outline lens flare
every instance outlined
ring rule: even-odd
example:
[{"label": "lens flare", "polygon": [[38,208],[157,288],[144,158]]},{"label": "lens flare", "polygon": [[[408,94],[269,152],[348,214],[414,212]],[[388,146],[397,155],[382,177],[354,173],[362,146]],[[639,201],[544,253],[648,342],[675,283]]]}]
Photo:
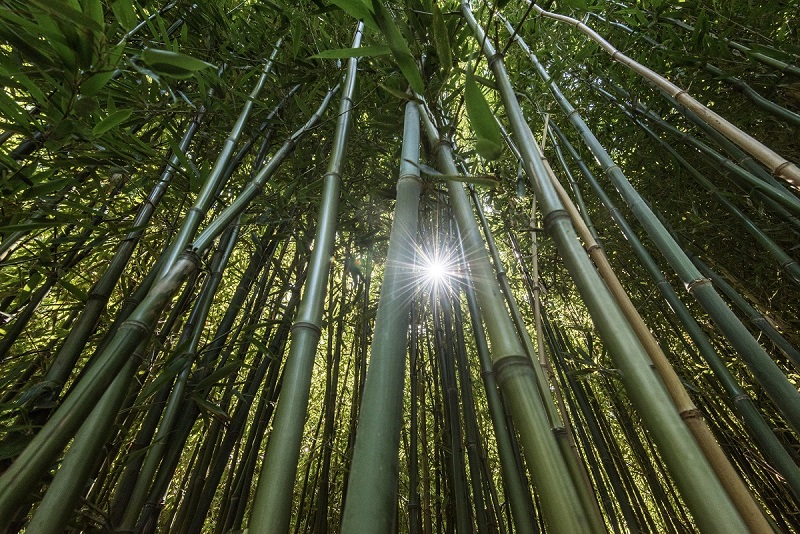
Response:
[{"label": "lens flare", "polygon": [[418,259],[419,276],[422,282],[423,288],[428,290],[432,293],[444,291],[450,291],[454,289],[458,275],[458,268],[455,254],[450,254],[444,249],[439,249],[426,252],[421,252]]}]

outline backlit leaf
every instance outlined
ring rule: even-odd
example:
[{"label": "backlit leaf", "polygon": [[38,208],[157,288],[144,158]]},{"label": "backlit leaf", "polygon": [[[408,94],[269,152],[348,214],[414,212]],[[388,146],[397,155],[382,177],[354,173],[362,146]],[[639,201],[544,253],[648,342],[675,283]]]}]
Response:
[{"label": "backlit leaf", "polygon": [[468,69],[466,75],[464,98],[469,121],[476,135],[476,142],[475,147],[477,151],[484,159],[493,160],[498,159],[502,153],[503,139],[501,132],[493,113],[470,69]]}]

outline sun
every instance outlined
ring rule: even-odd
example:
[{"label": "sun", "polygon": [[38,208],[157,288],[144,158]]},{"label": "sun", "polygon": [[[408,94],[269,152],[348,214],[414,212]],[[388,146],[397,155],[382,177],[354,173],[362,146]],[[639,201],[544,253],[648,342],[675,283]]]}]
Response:
[{"label": "sun", "polygon": [[432,293],[438,293],[442,291],[450,291],[454,289],[455,283],[458,276],[458,268],[456,259],[454,254],[450,254],[445,250],[439,249],[419,253],[418,261],[418,275],[421,280],[424,289],[428,290]]}]

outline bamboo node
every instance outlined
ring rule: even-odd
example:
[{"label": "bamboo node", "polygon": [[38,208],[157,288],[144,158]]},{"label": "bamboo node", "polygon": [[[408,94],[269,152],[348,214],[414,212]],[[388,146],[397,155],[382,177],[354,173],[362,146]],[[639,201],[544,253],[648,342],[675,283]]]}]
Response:
[{"label": "bamboo node", "polygon": [[682,95],[687,94],[688,96],[688,91],[684,89],[681,89],[672,96],[675,100],[679,99]]},{"label": "bamboo node", "polygon": [[488,60],[488,64],[489,68],[492,68],[495,62],[498,61],[502,61],[504,57],[504,56],[503,52],[495,52]]},{"label": "bamboo node", "polygon": [[503,382],[514,375],[512,368],[523,367],[530,367],[532,370],[532,361],[526,356],[514,355],[501,358],[493,363],[492,367],[497,380],[498,385],[502,385]]},{"label": "bamboo node", "polygon": [[679,413],[683,420],[697,419],[702,418],[702,414],[698,408],[692,408],[694,409],[685,410]]},{"label": "bamboo node", "polygon": [[145,336],[149,338],[152,334],[152,328],[147,323],[140,321],[136,319],[128,319],[122,324],[125,326],[138,331],[142,334],[143,338]]},{"label": "bamboo node", "polygon": [[453,146],[452,142],[448,139],[444,138],[440,138],[439,140],[433,148],[435,153],[436,152],[442,147],[446,147],[452,150]]},{"label": "bamboo node", "polygon": [[321,328],[317,325],[313,323],[305,321],[297,321],[292,325],[290,329],[292,332],[296,329],[307,329],[311,330],[317,334],[317,335],[321,335]]},{"label": "bamboo node", "polygon": [[687,291],[691,294],[695,288],[701,286],[706,285],[712,283],[710,279],[702,277],[691,281],[686,283],[686,287]]},{"label": "bamboo node", "polygon": [[559,219],[569,218],[567,211],[563,209],[557,209],[559,210],[554,210],[547,214],[543,219],[542,224],[545,230],[549,231],[549,227]]},{"label": "bamboo node", "polygon": [[781,174],[784,169],[788,167],[793,164],[789,161],[784,161],[784,162],[777,166],[772,172],[773,176],[780,177]]}]

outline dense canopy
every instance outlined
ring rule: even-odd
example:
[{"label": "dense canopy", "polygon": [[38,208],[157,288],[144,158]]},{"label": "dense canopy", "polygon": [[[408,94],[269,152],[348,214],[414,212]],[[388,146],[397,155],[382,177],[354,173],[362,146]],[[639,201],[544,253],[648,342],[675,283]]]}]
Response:
[{"label": "dense canopy", "polygon": [[0,530],[7,532],[412,532],[417,533],[800,532],[800,42],[797,0],[744,1],[456,0],[205,0],[1,0],[0,5],[0,482]]}]

